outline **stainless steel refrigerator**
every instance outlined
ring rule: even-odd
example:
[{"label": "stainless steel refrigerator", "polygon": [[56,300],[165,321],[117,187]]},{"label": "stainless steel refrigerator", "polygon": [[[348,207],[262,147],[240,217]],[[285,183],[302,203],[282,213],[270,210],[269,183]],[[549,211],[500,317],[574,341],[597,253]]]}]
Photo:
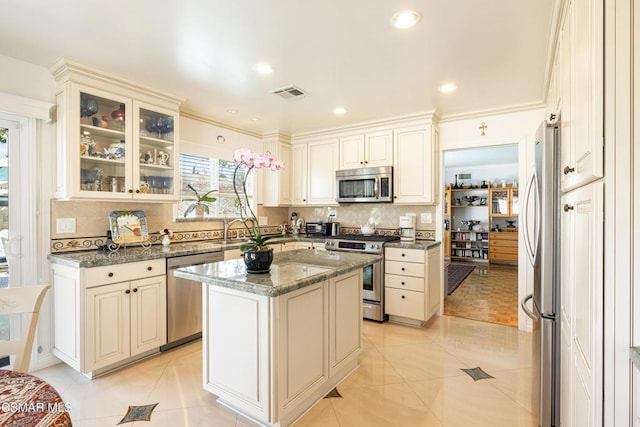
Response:
[{"label": "stainless steel refrigerator", "polygon": [[526,314],[533,320],[533,344],[532,377],[533,389],[532,398],[534,411],[538,410],[538,425],[543,427],[559,426],[560,412],[560,273],[559,265],[560,255],[560,122],[552,115],[550,120],[542,123],[537,131],[535,145],[535,166],[526,184],[524,209],[521,216],[526,253],[534,271],[533,293],[522,300],[521,305]]}]

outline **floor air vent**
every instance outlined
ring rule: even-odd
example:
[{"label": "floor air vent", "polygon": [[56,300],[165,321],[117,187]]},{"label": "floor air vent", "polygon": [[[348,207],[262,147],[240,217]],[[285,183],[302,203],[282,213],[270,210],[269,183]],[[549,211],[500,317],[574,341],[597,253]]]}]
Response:
[{"label": "floor air vent", "polygon": [[310,96],[310,94],[299,88],[295,86],[289,86],[274,90],[273,89],[272,93],[284,99],[289,101],[301,99]]}]

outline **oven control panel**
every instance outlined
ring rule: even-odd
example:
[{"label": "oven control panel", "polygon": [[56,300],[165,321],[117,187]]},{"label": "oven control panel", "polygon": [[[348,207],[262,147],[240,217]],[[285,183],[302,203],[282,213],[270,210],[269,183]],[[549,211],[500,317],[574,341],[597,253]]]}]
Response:
[{"label": "oven control panel", "polygon": [[346,251],[378,254],[382,252],[383,242],[372,242],[354,241],[334,239],[326,239],[325,242],[325,250]]}]

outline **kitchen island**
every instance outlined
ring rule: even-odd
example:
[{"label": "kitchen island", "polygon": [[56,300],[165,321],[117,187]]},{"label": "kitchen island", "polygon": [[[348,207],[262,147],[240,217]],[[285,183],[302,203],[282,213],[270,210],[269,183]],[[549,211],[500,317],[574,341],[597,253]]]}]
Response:
[{"label": "kitchen island", "polygon": [[218,402],[264,426],[288,426],[315,404],[357,367],[357,359],[361,348],[362,302],[362,268],[380,259],[380,255],[372,255],[318,251],[298,250],[275,254],[270,272],[265,274],[248,274],[241,259],[178,269],[175,276],[203,282],[203,387],[219,397]]}]

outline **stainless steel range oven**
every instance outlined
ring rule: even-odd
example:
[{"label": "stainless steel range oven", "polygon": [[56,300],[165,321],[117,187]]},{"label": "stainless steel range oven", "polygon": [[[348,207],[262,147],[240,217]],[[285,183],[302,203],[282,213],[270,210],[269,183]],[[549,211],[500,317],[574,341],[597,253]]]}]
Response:
[{"label": "stainless steel range oven", "polygon": [[[384,312],[384,259],[363,268],[363,317],[366,319],[375,320],[381,322],[387,318]],[[372,236],[354,235],[339,235],[325,239],[325,249],[335,251],[355,252],[376,254],[380,254],[384,255],[384,243],[390,241],[398,239],[398,236],[380,236],[376,235]]]}]

